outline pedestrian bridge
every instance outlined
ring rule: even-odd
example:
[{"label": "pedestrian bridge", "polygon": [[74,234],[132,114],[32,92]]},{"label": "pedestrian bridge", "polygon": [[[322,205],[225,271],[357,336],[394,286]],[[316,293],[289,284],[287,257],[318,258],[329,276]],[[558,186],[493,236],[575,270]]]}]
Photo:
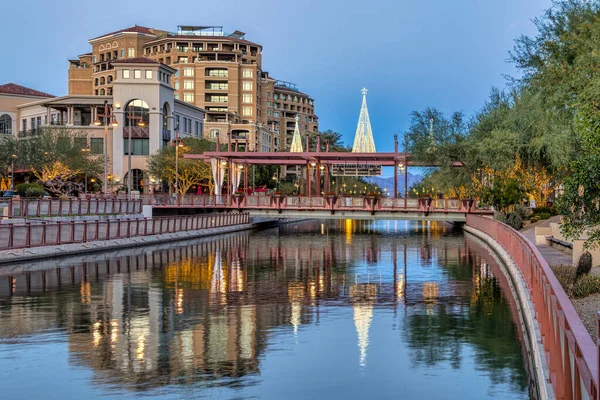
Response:
[{"label": "pedestrian bridge", "polygon": [[197,195],[173,196],[164,195],[150,197],[149,201],[153,208],[153,214],[158,216],[180,214],[190,214],[206,212],[242,211],[254,216],[266,216],[282,218],[370,219],[393,220],[430,220],[464,222],[467,214],[494,214],[488,208],[479,208],[477,201],[470,199],[395,198],[366,196],[327,196],[319,197],[268,195],[260,196],[256,195],[244,196],[246,195],[220,196]]}]

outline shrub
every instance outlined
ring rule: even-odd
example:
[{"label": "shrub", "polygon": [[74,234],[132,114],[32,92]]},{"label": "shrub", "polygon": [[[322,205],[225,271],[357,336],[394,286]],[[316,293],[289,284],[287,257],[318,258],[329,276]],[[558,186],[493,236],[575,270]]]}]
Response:
[{"label": "shrub", "polygon": [[592,266],[592,256],[589,252],[585,251],[587,252],[582,253],[579,259],[576,272],[576,279],[578,279],[583,275],[589,274],[591,270]]},{"label": "shrub", "polygon": [[556,265],[551,267],[552,270],[557,279],[565,291],[569,294],[576,279],[575,270],[574,266],[566,265]]},{"label": "shrub", "polygon": [[557,211],[555,207],[537,207],[532,209],[534,214],[538,214],[547,213],[551,215],[549,216],[553,216],[557,215]]},{"label": "shrub", "polygon": [[586,297],[600,291],[600,283],[599,278],[593,275],[587,274],[577,279],[573,286],[572,291],[573,297]]},{"label": "shrub", "polygon": [[539,216],[534,216],[532,217],[531,217],[530,221],[531,223],[535,223],[539,221],[540,221],[540,220]]},{"label": "shrub", "polygon": [[494,214],[494,219],[504,223],[506,223],[506,214],[500,211],[495,211]]},{"label": "shrub", "polygon": [[523,221],[519,213],[515,212],[511,212],[513,213],[508,214],[506,218],[506,224],[512,227],[513,229],[518,230],[522,228],[523,226]]},{"label": "shrub", "polygon": [[530,208],[527,207],[520,204],[516,204],[514,208],[514,212],[519,214],[523,220],[528,218],[532,213]]},{"label": "shrub", "polygon": [[547,213],[541,213],[536,215],[540,218],[539,219],[543,220],[547,219],[551,217],[551,214]]},{"label": "shrub", "polygon": [[43,186],[37,184],[27,183],[23,183],[16,186],[16,190],[20,197],[27,198],[42,198],[46,193]]}]

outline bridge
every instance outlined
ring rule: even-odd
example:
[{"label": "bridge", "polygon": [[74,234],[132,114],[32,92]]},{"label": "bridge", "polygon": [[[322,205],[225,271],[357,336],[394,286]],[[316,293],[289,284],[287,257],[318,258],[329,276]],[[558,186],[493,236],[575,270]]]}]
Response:
[{"label": "bridge", "polygon": [[369,196],[325,196],[319,197],[268,195],[236,195],[231,196],[225,195],[220,196],[212,195],[199,196],[193,195],[178,196],[158,195],[146,199],[153,208],[153,213],[158,216],[197,213],[210,210],[211,212],[240,211],[247,212],[251,216],[265,216],[281,218],[366,219],[399,220],[434,220],[464,222],[468,214],[489,215],[494,213],[488,209],[480,209],[476,200],[469,199],[394,198]]}]

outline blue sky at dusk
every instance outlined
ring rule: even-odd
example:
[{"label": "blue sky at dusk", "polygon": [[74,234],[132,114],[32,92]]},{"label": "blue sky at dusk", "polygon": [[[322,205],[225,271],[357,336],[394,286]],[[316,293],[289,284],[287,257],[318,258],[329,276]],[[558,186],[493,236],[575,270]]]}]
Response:
[{"label": "blue sky at dusk", "polygon": [[551,5],[549,0],[509,0],[493,1],[471,0],[379,0],[367,1],[345,0],[306,0],[301,2],[276,0],[236,1],[187,1],[167,2],[154,0],[114,2],[20,0],[4,2],[0,33],[3,38],[3,54],[12,56],[0,62],[0,83],[13,82],[57,95],[66,95],[68,59],[89,51],[88,39],[135,24],[173,31],[180,25],[222,25],[227,33],[237,29],[246,32],[246,39],[263,45],[263,68],[276,78],[296,83],[300,90],[315,98],[321,130],[332,129],[343,133],[347,144],[353,139],[361,103],[361,87],[369,88],[368,103],[377,150],[391,150],[393,134],[407,130],[411,111],[434,106],[446,112],[458,110],[471,114],[481,107],[493,86],[504,86],[503,74],[516,75],[516,70],[506,61],[514,40],[521,34],[532,34],[536,30],[531,20]]}]

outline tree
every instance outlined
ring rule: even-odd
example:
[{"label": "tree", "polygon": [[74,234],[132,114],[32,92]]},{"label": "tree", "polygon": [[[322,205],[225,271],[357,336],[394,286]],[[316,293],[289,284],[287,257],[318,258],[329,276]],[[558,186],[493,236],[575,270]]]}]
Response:
[{"label": "tree", "polygon": [[[192,186],[204,184],[208,186],[211,193],[213,192],[214,188],[211,165],[201,160],[187,159],[182,158],[186,154],[201,154],[207,151],[214,150],[215,143],[209,140],[202,138],[182,138],[183,147],[178,148],[179,157],[178,164],[178,190],[180,194],[185,194]],[[164,146],[148,158],[148,172],[154,177],[171,183],[175,183],[176,173],[176,151],[175,146]]]}]

